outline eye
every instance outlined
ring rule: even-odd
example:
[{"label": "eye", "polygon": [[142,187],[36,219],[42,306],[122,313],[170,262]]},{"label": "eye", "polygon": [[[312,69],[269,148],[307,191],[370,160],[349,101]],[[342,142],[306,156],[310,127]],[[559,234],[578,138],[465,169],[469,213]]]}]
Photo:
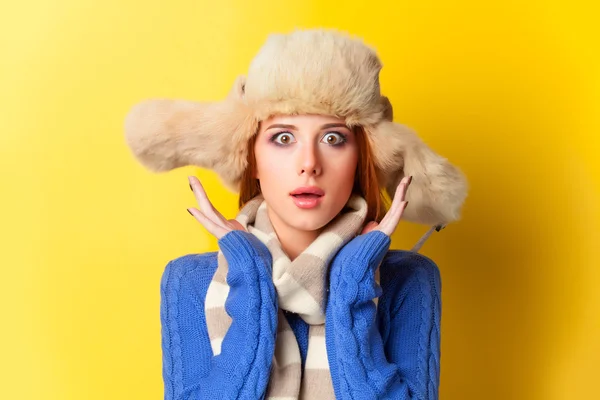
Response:
[{"label": "eye", "polygon": [[329,133],[328,133],[324,136],[323,141],[328,144],[334,146],[336,146],[344,144],[347,140],[346,136],[338,132],[331,132]]},{"label": "eye", "polygon": [[287,145],[293,142],[294,138],[292,134],[288,132],[281,132],[276,134],[271,137],[270,141],[273,142],[278,145]]}]

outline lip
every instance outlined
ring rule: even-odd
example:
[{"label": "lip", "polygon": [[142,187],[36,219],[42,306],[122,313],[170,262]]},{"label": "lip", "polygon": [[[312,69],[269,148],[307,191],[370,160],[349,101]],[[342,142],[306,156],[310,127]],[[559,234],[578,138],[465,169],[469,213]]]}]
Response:
[{"label": "lip", "polygon": [[318,187],[314,186],[309,186],[311,187],[301,187],[297,188],[291,192],[290,193],[291,196],[302,194],[312,194],[320,196],[322,196],[325,194],[323,190]]},{"label": "lip", "polygon": [[[309,187],[300,187],[291,192],[290,195],[296,206],[302,209],[309,209],[317,207],[320,203],[324,195],[324,191],[318,187],[313,186]],[[297,197],[294,195],[300,195],[303,194],[310,194],[315,196],[307,197]]]}]

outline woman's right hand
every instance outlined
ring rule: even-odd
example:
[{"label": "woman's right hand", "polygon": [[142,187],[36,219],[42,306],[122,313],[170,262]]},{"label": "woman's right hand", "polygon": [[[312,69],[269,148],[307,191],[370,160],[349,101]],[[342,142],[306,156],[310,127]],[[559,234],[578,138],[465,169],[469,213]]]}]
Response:
[{"label": "woman's right hand", "polygon": [[[229,399],[263,399],[267,390],[274,353],[277,333],[278,297],[272,279],[272,256],[266,246],[255,236],[244,230],[238,222],[226,220],[212,205],[198,179],[190,177],[189,182],[200,208],[188,210],[211,234],[218,238],[218,248],[226,263],[213,267],[219,257],[183,257],[170,265],[161,282],[161,316],[164,348],[165,382],[165,400],[195,399],[200,400]],[[219,352],[211,345],[209,333],[206,329],[206,310],[224,307],[231,320],[221,343]],[[214,291],[200,282],[219,273],[221,277],[215,281]],[[227,292],[223,286],[222,273],[226,273]]]},{"label": "woman's right hand", "polygon": [[220,239],[226,234],[234,230],[240,230],[245,231],[242,225],[234,219],[232,220],[228,220],[217,210],[213,206],[208,198],[204,189],[198,178],[192,176],[188,177],[190,187],[194,194],[200,209],[192,208],[187,208],[188,212],[199,222],[213,235],[218,239]]}]

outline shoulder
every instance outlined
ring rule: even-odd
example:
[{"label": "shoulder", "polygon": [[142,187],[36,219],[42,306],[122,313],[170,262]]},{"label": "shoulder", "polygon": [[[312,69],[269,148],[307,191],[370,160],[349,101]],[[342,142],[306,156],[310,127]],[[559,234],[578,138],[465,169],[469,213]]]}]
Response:
[{"label": "shoulder", "polygon": [[385,295],[395,298],[404,297],[410,292],[417,292],[427,297],[435,298],[439,298],[441,290],[441,275],[437,264],[427,256],[414,252],[402,250],[389,250],[383,260],[380,266],[380,280],[382,289]]},{"label": "shoulder", "polygon": [[161,291],[164,297],[178,297],[181,291],[191,292],[203,299],[217,267],[217,252],[209,252],[200,254],[191,254],[179,257],[170,261],[166,266],[161,279]]}]

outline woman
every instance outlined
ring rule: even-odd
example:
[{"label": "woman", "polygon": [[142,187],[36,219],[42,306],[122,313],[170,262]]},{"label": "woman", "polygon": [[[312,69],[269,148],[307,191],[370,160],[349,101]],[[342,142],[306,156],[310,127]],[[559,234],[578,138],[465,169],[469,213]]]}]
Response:
[{"label": "woman", "polygon": [[[428,148],[411,130],[392,122],[391,104],[380,94],[378,77],[381,65],[375,53],[361,41],[333,31],[309,30],[271,36],[252,63],[247,79],[239,78],[227,99],[219,103],[155,100],[141,103],[127,116],[127,140],[137,158],[152,170],[162,171],[186,165],[215,169],[228,187],[240,192],[240,211],[235,220],[226,220],[210,202],[199,180],[190,176],[190,184],[200,207],[187,209],[218,241],[220,252],[181,257],[168,264],[162,280],[163,375],[166,399],[219,399],[223,398],[272,399],[437,399],[439,360],[440,283],[438,269],[432,261],[415,253],[389,250],[390,238],[401,218],[437,226],[456,220],[466,194],[466,182],[460,171]],[[393,198],[388,211],[384,205],[382,188]]]}]

